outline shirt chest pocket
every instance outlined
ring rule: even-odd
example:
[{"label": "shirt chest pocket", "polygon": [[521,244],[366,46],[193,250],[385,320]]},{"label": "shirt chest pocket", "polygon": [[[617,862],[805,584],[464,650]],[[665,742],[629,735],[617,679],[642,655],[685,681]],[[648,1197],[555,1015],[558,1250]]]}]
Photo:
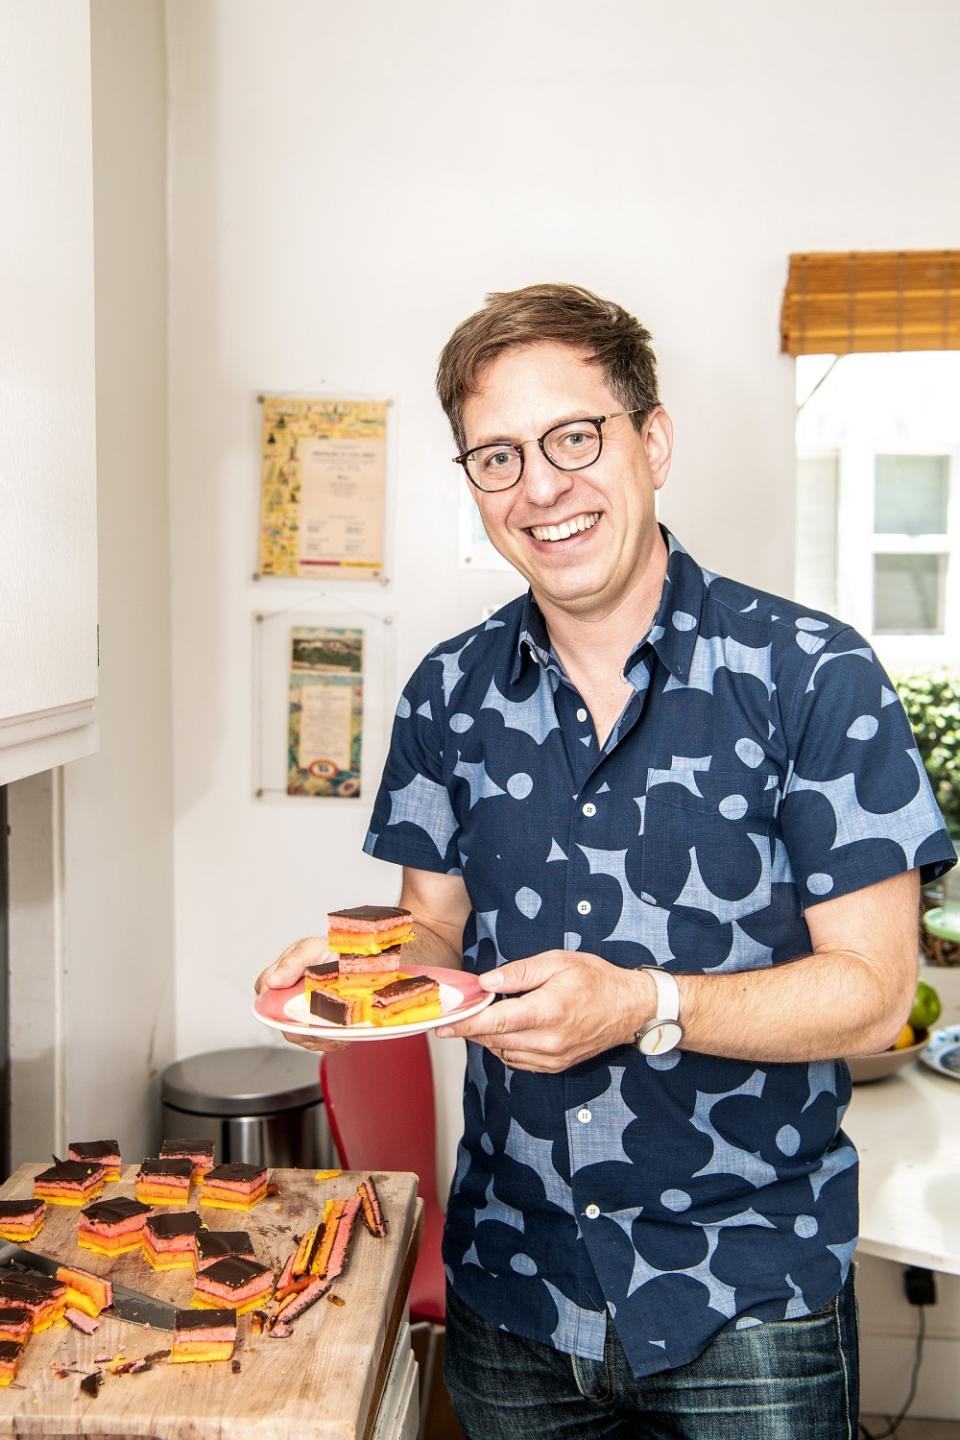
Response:
[{"label": "shirt chest pocket", "polygon": [[757,773],[710,771],[671,778],[662,771],[650,771],[644,809],[642,875],[642,899],[670,910],[679,909],[705,924],[727,924],[770,906],[778,777]]}]

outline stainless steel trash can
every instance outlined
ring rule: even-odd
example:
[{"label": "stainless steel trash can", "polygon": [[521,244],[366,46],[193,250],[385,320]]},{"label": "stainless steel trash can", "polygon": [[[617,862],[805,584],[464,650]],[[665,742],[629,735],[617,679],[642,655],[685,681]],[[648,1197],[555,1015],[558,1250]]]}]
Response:
[{"label": "stainless steel trash can", "polygon": [[205,1053],[176,1062],[165,1070],[161,1084],[164,1138],[214,1139],[218,1164],[239,1161],[270,1166],[328,1168],[331,1164],[332,1146],[318,1079],[318,1059],[292,1049],[262,1047],[232,1049]]}]

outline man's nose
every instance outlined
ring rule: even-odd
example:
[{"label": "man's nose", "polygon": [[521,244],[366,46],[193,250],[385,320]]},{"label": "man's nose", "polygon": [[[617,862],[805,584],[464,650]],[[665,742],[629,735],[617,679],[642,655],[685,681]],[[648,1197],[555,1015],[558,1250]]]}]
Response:
[{"label": "man's nose", "polygon": [[537,443],[533,442],[526,447],[523,478],[527,498],[531,503],[546,508],[554,504],[558,498],[568,491],[574,483],[575,473],[558,469],[547,460]]}]

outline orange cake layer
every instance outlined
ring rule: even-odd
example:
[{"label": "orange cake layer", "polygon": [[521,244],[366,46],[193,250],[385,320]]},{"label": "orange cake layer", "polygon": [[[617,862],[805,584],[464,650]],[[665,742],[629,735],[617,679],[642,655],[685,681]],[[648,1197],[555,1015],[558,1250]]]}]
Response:
[{"label": "orange cake layer", "polygon": [[189,1201],[189,1186],[182,1189],[174,1189],[174,1187],[155,1187],[138,1183],[135,1187],[135,1195],[137,1200],[152,1205],[163,1204],[177,1206],[182,1206]]},{"label": "orange cake layer", "polygon": [[379,1013],[372,1007],[370,1017],[372,1024],[379,1026],[394,1026],[419,1022],[441,1017],[441,1001],[429,999],[419,1004],[412,1004],[404,1008],[390,1009]]},{"label": "orange cake layer", "polygon": [[85,1206],[92,1200],[99,1196],[103,1188],[101,1183],[97,1187],[89,1189],[85,1193],[67,1194],[57,1191],[53,1192],[35,1185],[35,1194],[37,1198],[42,1198],[49,1204],[69,1206],[80,1208]]},{"label": "orange cake layer", "polygon": [[76,1241],[78,1246],[100,1254],[112,1257],[119,1254],[132,1252],[141,1249],[140,1231],[132,1236],[124,1236],[113,1239],[96,1236],[92,1232],[80,1228],[77,1233]]},{"label": "orange cake layer", "polygon": [[15,1242],[23,1243],[33,1240],[43,1228],[44,1220],[41,1219],[27,1228],[13,1225],[0,1225],[0,1238]]},{"label": "orange cake layer", "polygon": [[235,1191],[216,1191],[205,1185],[202,1190],[199,1200],[200,1204],[208,1207],[247,1211],[262,1200],[266,1193],[267,1187],[265,1183],[259,1190],[254,1192],[248,1197],[239,1197]]},{"label": "orange cake layer", "polygon": [[328,949],[335,953],[376,955],[389,948],[406,943],[415,938],[408,922],[391,930],[377,933],[366,932],[330,931],[327,938]]},{"label": "orange cake layer", "polygon": [[144,1258],[154,1271],[166,1271],[178,1269],[186,1269],[192,1271],[195,1267],[195,1249],[194,1245],[178,1250],[165,1250],[157,1251],[145,1237],[142,1247]]}]

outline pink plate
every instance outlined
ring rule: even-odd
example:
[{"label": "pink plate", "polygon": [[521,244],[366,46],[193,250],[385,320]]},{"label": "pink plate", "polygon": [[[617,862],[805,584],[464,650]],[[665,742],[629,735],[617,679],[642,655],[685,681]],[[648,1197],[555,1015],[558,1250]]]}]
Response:
[{"label": "pink plate", "polygon": [[382,1027],[366,1023],[344,1026],[317,1023],[311,1015],[302,984],[282,989],[266,989],[255,998],[252,1009],[256,1018],[269,1027],[288,1032],[303,1034],[319,1040],[358,1041],[380,1041],[416,1034],[467,1018],[486,1008],[495,998],[494,993],[482,990],[473,974],[453,969],[416,965],[408,965],[402,973],[421,974],[436,980],[440,987],[441,1016],[411,1024]]}]

